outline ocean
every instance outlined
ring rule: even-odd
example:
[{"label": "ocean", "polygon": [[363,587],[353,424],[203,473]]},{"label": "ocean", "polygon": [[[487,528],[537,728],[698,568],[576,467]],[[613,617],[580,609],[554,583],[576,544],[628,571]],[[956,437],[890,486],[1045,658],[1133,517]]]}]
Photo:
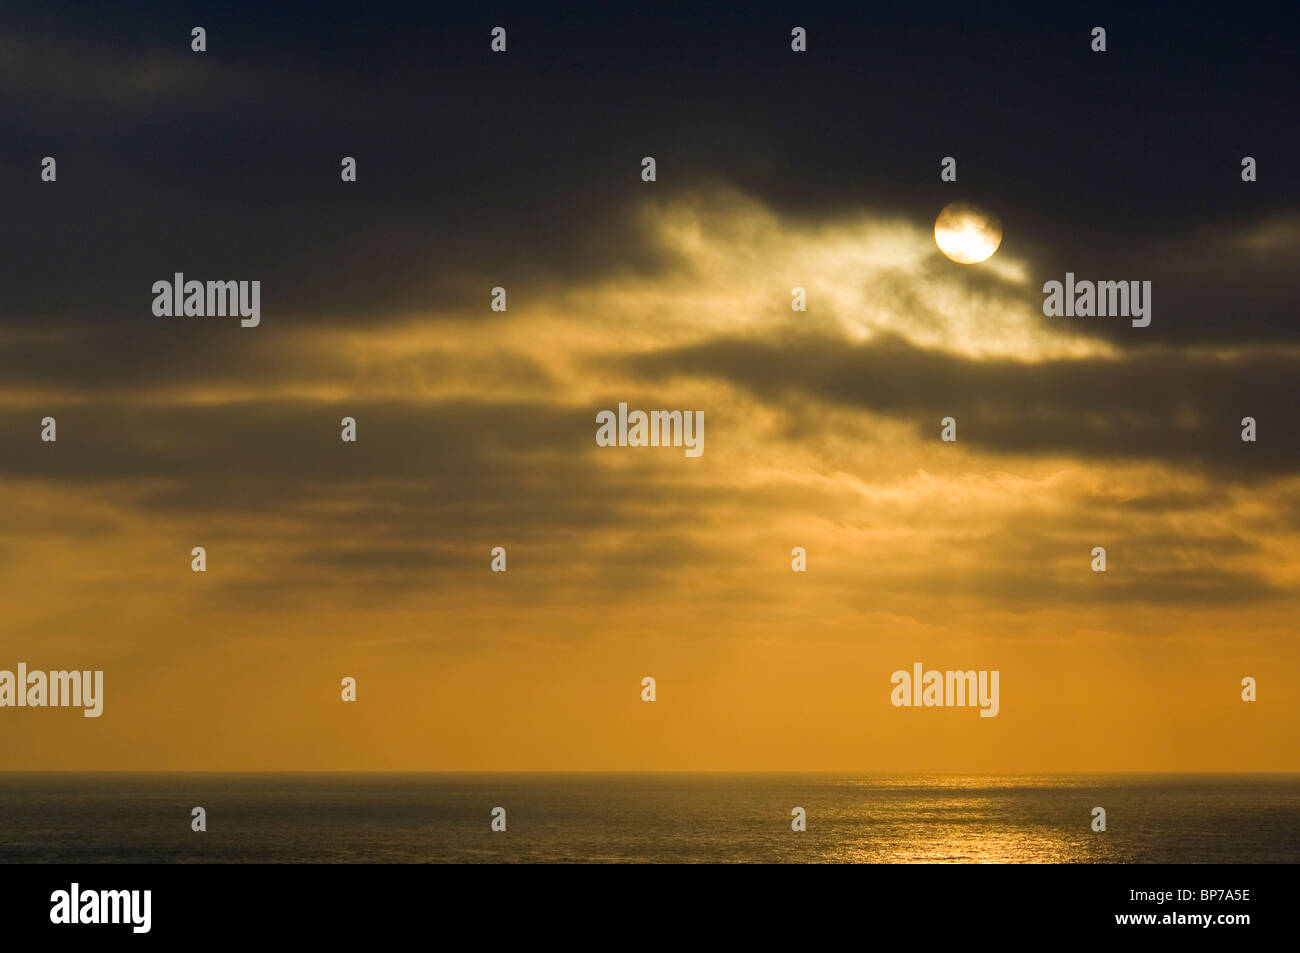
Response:
[{"label": "ocean", "polygon": [[[805,774],[262,774],[0,773],[0,863],[807,863],[1300,863],[1300,775],[924,776]],[[191,831],[191,810],[205,808],[207,832]],[[506,808],[506,832],[491,831],[492,810]],[[806,809],[806,832],[790,830],[794,807]],[[1093,808],[1106,810],[1106,832],[1092,831]]]}]

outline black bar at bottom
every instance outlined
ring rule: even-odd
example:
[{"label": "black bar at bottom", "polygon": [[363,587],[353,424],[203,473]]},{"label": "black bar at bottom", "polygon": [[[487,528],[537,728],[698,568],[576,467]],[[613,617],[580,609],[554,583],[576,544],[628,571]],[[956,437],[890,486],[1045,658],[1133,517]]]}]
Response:
[{"label": "black bar at bottom", "polygon": [[[1294,866],[864,866],[807,867],[705,866],[530,867],[367,865],[238,866],[224,865],[14,865],[0,868],[0,919],[7,942],[25,936],[63,948],[60,942],[165,943],[192,940],[280,938],[301,942],[417,938],[433,943],[499,942],[510,935],[537,941],[587,940],[614,947],[643,940],[674,944],[709,934],[735,941],[750,937],[767,944],[781,936],[807,943],[810,935],[842,932],[868,943],[903,933],[921,944],[1075,937],[1132,937],[1147,942],[1165,937],[1176,943],[1202,939],[1219,943],[1284,934],[1294,925]],[[72,919],[115,919],[118,923],[72,923]]]}]

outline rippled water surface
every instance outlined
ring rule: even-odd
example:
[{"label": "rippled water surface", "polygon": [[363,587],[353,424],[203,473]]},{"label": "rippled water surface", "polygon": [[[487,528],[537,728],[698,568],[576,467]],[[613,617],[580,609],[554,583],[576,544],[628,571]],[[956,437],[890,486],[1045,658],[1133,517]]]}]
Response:
[{"label": "rippled water surface", "polygon": [[[793,775],[620,774],[306,774],[276,775],[22,774],[0,774],[0,862],[923,862],[1082,862],[1177,863],[1300,862],[1300,776],[1168,776],[964,777]],[[506,807],[508,831],[492,833],[489,813],[497,806]],[[798,805],[807,811],[807,832],[791,832],[791,810]],[[193,806],[207,809],[207,833],[190,831]],[[1092,809],[1106,808],[1107,832],[1091,831]]]}]

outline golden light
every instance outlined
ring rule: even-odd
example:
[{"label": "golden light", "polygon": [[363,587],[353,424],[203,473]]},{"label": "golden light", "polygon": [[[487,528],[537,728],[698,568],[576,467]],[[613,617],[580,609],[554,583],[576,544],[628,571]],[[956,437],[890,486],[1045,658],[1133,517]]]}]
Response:
[{"label": "golden light", "polygon": [[969,203],[957,201],[950,203],[943,208],[935,222],[934,233],[936,243],[942,252],[953,261],[964,264],[973,264],[985,261],[994,254],[1001,242],[1002,230],[1000,219],[994,214]]}]

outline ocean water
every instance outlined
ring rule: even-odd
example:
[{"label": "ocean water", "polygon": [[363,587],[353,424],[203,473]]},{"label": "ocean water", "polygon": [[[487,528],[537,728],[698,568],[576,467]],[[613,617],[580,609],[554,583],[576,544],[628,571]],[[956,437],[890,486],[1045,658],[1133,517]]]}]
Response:
[{"label": "ocean water", "polygon": [[[757,774],[48,774],[0,773],[0,862],[133,863],[538,862],[1261,863],[1300,862],[1300,775],[985,777]],[[490,813],[496,805],[507,808],[507,833],[490,831]],[[190,831],[193,806],[207,809],[207,833]],[[791,832],[791,809],[807,810],[807,832]],[[1107,809],[1107,832],[1090,830],[1093,807]]]}]

